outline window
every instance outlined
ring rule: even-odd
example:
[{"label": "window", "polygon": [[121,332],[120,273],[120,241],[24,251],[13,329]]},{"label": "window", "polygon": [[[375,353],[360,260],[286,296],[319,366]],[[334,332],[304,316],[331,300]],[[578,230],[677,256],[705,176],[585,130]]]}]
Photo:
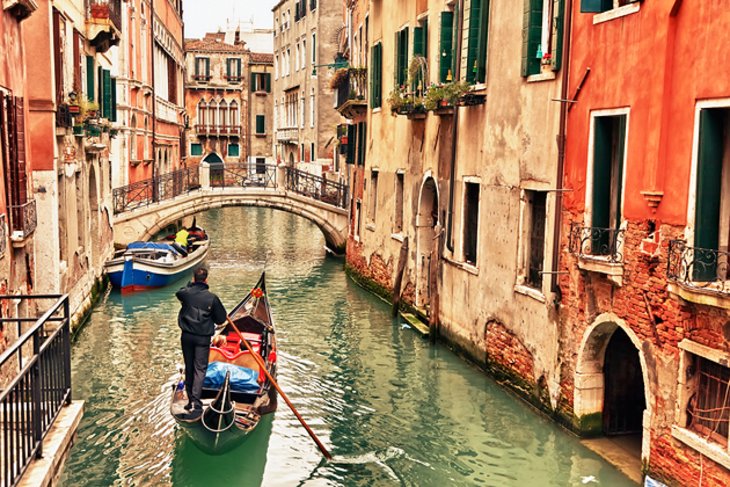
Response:
[{"label": "window", "polygon": [[356,203],[355,222],[355,236],[358,240],[361,234],[361,201],[358,200]]},{"label": "window", "polygon": [[15,97],[10,93],[6,93],[0,88],[0,160],[4,165],[5,187],[10,193],[6,195],[8,204],[16,207],[10,209],[10,221],[11,229],[24,229],[23,221],[19,206],[24,204],[28,201],[27,180],[24,110],[24,99],[20,97]]},{"label": "window", "polygon": [[463,256],[466,263],[476,266],[477,262],[478,223],[479,215],[479,207],[480,185],[476,182],[466,182],[464,188],[464,203],[463,226]]},{"label": "window", "polygon": [[202,156],[203,151],[202,146],[202,144],[198,143],[192,143],[190,147],[190,154],[193,156]]},{"label": "window", "polygon": [[210,78],[210,59],[203,57],[195,57],[195,70],[194,79],[200,81],[208,81]]},{"label": "window", "polygon": [[226,78],[231,82],[239,82],[241,78],[241,58],[228,58],[227,61],[227,71]]},{"label": "window", "polygon": [[396,33],[396,48],[395,57],[396,61],[395,66],[395,80],[396,86],[405,86],[408,79],[408,26]]},{"label": "window", "polygon": [[301,63],[302,69],[305,69],[307,62],[306,40],[302,40],[301,59]]},{"label": "window", "polygon": [[229,144],[228,147],[228,157],[236,157],[240,156],[240,148],[239,144]]},{"label": "window", "polygon": [[262,92],[271,93],[271,73],[257,73],[255,72],[251,74],[251,87],[252,91],[257,92]]},{"label": "window", "polygon": [[371,84],[370,87],[371,91],[370,96],[370,102],[371,108],[379,108],[382,104],[382,43],[377,43],[372,48]]},{"label": "window", "polygon": [[274,61],[274,78],[277,79],[278,79],[279,65],[279,60],[278,55],[276,55]]},{"label": "window", "polygon": [[303,93],[299,99],[299,114],[300,128],[304,128],[305,124],[305,98]]},{"label": "window", "polygon": [[365,122],[361,122],[357,124],[357,164],[358,165],[364,166],[366,157],[366,132],[367,126]]},{"label": "window", "polygon": [[625,152],[625,143],[627,127],[627,114],[615,116],[594,116],[593,121],[593,160],[592,189],[589,205],[591,215],[590,226],[604,231],[592,230],[591,249],[591,255],[608,255],[613,254],[618,230],[621,224],[622,192],[622,182]]},{"label": "window", "polygon": [[419,59],[424,67],[418,70],[415,76],[413,77],[411,90],[421,93],[425,92],[425,85],[429,81],[423,78],[427,73],[426,67],[428,59],[428,22],[427,18],[420,21],[420,25],[414,28],[413,37],[413,53],[414,59]]},{"label": "window", "polygon": [[371,170],[370,193],[370,197],[368,214],[370,221],[374,223],[376,219],[377,206],[378,190],[378,178],[379,174],[377,170]]},{"label": "window", "polygon": [[310,98],[310,111],[309,109],[310,115],[310,127],[314,127],[315,123],[315,97],[314,88],[311,89]]},{"label": "window", "polygon": [[581,0],[581,13],[598,13],[606,11],[626,5],[639,2],[641,0]]},{"label": "window", "polygon": [[525,268],[523,268],[524,284],[538,290],[542,288],[545,237],[546,225],[546,192],[527,190],[524,193],[525,207],[522,238],[524,255],[523,260]]},{"label": "window", "polygon": [[454,43],[454,13],[450,11],[441,12],[440,39],[440,44],[439,51],[440,55],[439,74],[439,82],[444,83],[453,81]]},{"label": "window", "polygon": [[265,126],[265,115],[256,115],[256,134],[258,135],[262,135],[266,133]]},{"label": "window", "polygon": [[524,0],[524,18],[526,23],[523,28],[522,69],[522,77],[541,73],[542,64],[549,64],[554,72],[559,70],[562,47],[563,15],[564,5],[564,0]]},{"label": "window", "polygon": [[[177,104],[178,100],[178,72],[177,65],[175,61],[171,56],[165,55],[167,68],[167,74],[168,88],[167,99],[173,104]],[[115,80],[112,81],[115,83]]]},{"label": "window", "polygon": [[55,8],[53,8],[53,18],[52,16],[53,26],[54,72],[56,99],[57,104],[64,103],[66,94],[64,78],[65,71],[64,67],[66,39],[66,21],[62,14]]},{"label": "window", "polygon": [[298,42],[296,46],[295,65],[295,71],[297,71],[299,70],[300,58],[300,46]]},{"label": "window", "polygon": [[93,56],[86,56],[86,93],[88,101],[94,101],[95,85],[95,60]]},{"label": "window", "polygon": [[[693,268],[693,281],[713,281],[719,279],[726,279],[727,265],[724,254],[718,255],[717,251],[730,251],[730,108],[706,108],[700,110],[698,150],[696,197],[695,207],[694,245],[696,249],[707,249],[703,251],[695,251],[694,257],[696,262]],[[719,271],[724,275],[718,275]]]},{"label": "window", "polygon": [[355,150],[357,141],[357,137],[358,129],[359,125],[349,124],[351,125],[347,125],[347,139],[346,164],[355,164]]},{"label": "window", "polygon": [[401,233],[403,229],[403,210],[404,188],[404,173],[399,171],[396,175],[395,211],[394,220],[394,233]]},{"label": "window", "polygon": [[727,394],[730,387],[730,368],[696,355],[689,354],[692,365],[687,369],[695,374],[686,382],[690,389],[689,398],[686,408],[687,422],[687,428],[695,431],[708,440],[727,446],[728,442],[730,414],[730,399]]},{"label": "window", "polygon": [[310,11],[312,11],[316,9],[317,7],[317,0],[310,0]]},{"label": "window", "polygon": [[229,109],[229,120],[228,125],[231,127],[240,127],[240,122],[237,102],[234,100],[232,100]]},{"label": "window", "polygon": [[301,143],[300,146],[299,161],[302,162],[304,161],[304,157],[305,147],[304,143]]},{"label": "window", "polygon": [[465,73],[465,77],[466,81],[473,84],[485,82],[486,76],[486,64],[487,42],[488,32],[489,0],[472,0],[468,13],[469,17]]},{"label": "window", "polygon": [[311,160],[314,161],[316,160],[315,148],[315,144],[313,143],[311,143]]},{"label": "window", "polygon": [[315,63],[316,65],[316,33],[312,33],[311,51],[312,57],[311,57],[313,66]]}]

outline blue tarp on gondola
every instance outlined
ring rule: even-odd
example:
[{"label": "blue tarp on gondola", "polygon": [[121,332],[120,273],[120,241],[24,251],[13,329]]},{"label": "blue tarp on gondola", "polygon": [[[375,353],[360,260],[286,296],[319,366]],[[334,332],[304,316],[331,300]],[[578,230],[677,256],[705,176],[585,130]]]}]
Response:
[{"label": "blue tarp on gondola", "polygon": [[248,392],[253,393],[259,391],[258,376],[258,372],[247,368],[221,362],[213,362],[208,365],[203,387],[208,388],[218,389],[222,387],[225,380],[226,371],[230,371],[230,380],[231,390],[238,392]]},{"label": "blue tarp on gondola", "polygon": [[150,242],[139,241],[128,244],[127,249],[154,249],[171,251],[179,255],[179,252],[170,244],[166,243]]}]

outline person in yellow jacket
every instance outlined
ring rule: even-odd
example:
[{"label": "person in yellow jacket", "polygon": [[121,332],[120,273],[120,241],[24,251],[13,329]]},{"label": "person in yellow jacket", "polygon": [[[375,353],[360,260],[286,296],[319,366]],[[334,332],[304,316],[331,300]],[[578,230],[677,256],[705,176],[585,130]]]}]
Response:
[{"label": "person in yellow jacket", "polygon": [[189,233],[184,227],[178,231],[175,236],[175,242],[177,243],[185,249],[187,249],[189,244],[188,241]]}]

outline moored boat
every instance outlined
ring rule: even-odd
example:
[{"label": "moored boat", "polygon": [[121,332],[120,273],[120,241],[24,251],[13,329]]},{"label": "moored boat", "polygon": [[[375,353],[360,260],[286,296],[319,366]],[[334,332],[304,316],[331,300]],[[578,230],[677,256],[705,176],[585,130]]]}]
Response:
[{"label": "moored boat", "polygon": [[186,272],[200,264],[205,258],[209,249],[209,240],[205,231],[197,226],[189,228],[190,242],[188,246],[181,245],[174,241],[152,242],[132,242],[124,249],[117,251],[112,259],[105,264],[105,270],[113,286],[122,290],[122,292],[139,291],[166,286],[180,279]]},{"label": "moored boat", "polygon": [[[188,436],[201,448],[212,453],[222,453],[240,444],[257,426],[262,416],[275,411],[277,406],[277,392],[259,364],[264,365],[271,378],[276,378],[276,342],[274,324],[266,292],[264,272],[254,288],[228,315],[230,320],[213,338],[209,354],[209,365],[202,391],[203,413],[193,417],[185,408],[188,402],[183,373],[173,386],[170,410],[172,415]],[[244,338],[260,361],[241,343]]]}]

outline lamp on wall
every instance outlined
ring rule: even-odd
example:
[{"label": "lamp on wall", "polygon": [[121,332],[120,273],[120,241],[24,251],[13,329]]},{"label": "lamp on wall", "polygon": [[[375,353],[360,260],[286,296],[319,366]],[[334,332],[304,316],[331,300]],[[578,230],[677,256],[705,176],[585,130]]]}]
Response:
[{"label": "lamp on wall", "polygon": [[312,72],[312,76],[317,76],[317,67],[325,67],[333,69],[338,69],[345,68],[349,67],[349,63],[347,59],[341,53],[337,53],[334,63],[314,65]]}]

